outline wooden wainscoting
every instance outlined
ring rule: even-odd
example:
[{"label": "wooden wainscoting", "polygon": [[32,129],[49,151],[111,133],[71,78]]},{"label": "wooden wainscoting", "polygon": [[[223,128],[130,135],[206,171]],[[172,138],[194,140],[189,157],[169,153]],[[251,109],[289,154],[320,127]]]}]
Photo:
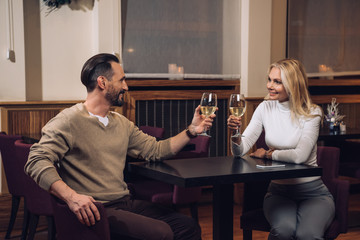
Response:
[{"label": "wooden wainscoting", "polygon": [[335,79],[318,79],[314,78],[309,80],[309,90],[312,95],[312,99],[316,104],[320,105],[325,112],[326,113],[327,104],[331,104],[332,98],[336,98],[336,102],[339,103],[339,110],[341,115],[345,115],[344,121],[348,127],[354,128],[359,127],[360,111],[360,96],[359,92],[360,86],[360,79],[357,77],[335,77]]},{"label": "wooden wainscoting", "polygon": [[332,99],[332,98],[336,98],[336,102],[339,103],[339,111],[341,115],[345,115],[344,121],[347,126],[353,128],[357,128],[359,127],[360,119],[360,95],[352,95],[348,94],[350,95],[322,95],[312,96],[313,101],[320,106],[321,106],[325,114],[326,114],[327,105],[331,103]]},{"label": "wooden wainscoting", "polygon": [[42,128],[46,123],[63,109],[73,105],[79,101],[37,101],[35,102],[4,102],[0,103],[1,115],[1,130],[6,132],[8,134],[25,134],[40,133]]},{"label": "wooden wainscoting", "polygon": [[[78,101],[36,101],[32,102],[0,102],[1,124],[1,131],[3,131],[10,135],[19,135],[40,134],[42,128],[46,123],[63,109],[68,107],[77,103]],[[7,193],[8,191],[5,174],[2,166],[1,171],[1,193]]]},{"label": "wooden wainscoting", "polygon": [[[3,131],[10,135],[40,135],[42,127],[52,118],[58,114],[62,110],[82,101],[29,101],[27,102],[0,102],[1,124],[1,131]],[[5,175],[3,168],[1,168],[1,193],[7,193],[8,191]],[[119,108],[112,108],[116,111],[121,113],[123,109]]]}]

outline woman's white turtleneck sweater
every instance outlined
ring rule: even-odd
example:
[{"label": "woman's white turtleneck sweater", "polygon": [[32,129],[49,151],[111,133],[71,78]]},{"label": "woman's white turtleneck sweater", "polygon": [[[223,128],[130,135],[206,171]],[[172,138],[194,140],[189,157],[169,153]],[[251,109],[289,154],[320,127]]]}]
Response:
[{"label": "woman's white turtleneck sweater", "polygon": [[[242,156],[246,154],[255,143],[264,129],[266,134],[265,140],[268,147],[276,150],[272,154],[272,159],[275,160],[298,164],[304,164],[312,166],[317,166],[316,154],[317,148],[317,142],[319,131],[321,116],[322,113],[319,106],[311,112],[317,116],[313,118],[308,118],[292,119],[288,101],[279,103],[281,102],[274,100],[269,100],[261,103],[256,109],[249,124],[243,134],[240,146],[232,141],[232,151],[234,156]],[[278,180],[273,180],[273,182],[283,184],[298,184],[313,181],[321,177],[306,177],[301,178]]]}]

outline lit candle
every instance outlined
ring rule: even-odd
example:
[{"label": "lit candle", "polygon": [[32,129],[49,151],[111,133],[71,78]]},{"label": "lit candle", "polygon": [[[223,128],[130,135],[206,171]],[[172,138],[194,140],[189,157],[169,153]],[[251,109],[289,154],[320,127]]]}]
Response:
[{"label": "lit candle", "polygon": [[319,64],[318,68],[320,73],[327,72],[327,66],[324,64]]},{"label": "lit candle", "polygon": [[184,73],[184,69],[183,66],[179,66],[178,68],[177,66],[177,74],[183,74]]},{"label": "lit candle", "polygon": [[177,74],[179,75],[175,78],[178,80],[182,80],[183,78],[184,70],[183,66],[178,66],[177,69],[176,75]]},{"label": "lit candle", "polygon": [[[171,74],[176,74],[177,70],[177,64],[173,63],[169,63],[171,64],[168,64],[168,73]],[[173,77],[168,78],[171,80],[172,80],[176,79]]]},{"label": "lit candle", "polygon": [[175,63],[172,63],[168,64],[168,73],[171,74],[175,74],[177,70],[177,65]]}]

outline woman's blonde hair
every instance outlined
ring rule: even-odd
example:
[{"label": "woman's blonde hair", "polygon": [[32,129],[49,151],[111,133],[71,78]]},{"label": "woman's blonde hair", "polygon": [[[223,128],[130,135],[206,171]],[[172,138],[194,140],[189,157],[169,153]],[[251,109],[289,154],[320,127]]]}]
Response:
[{"label": "woman's blonde hair", "polygon": [[301,62],[297,60],[293,59],[283,59],[270,65],[268,71],[268,75],[273,67],[280,69],[281,75],[281,79],[283,83],[285,90],[289,97],[289,101],[290,109],[292,114],[292,118],[298,119],[302,116],[307,118],[312,117],[318,116],[320,115],[315,115],[311,112],[318,106],[313,104],[308,90],[308,80],[305,69]]}]

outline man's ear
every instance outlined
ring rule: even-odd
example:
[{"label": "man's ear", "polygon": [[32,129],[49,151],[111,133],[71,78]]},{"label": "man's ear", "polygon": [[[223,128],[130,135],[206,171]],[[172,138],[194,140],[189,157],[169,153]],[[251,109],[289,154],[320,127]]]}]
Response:
[{"label": "man's ear", "polygon": [[103,76],[99,76],[97,79],[97,83],[100,89],[105,89],[105,78]]}]

